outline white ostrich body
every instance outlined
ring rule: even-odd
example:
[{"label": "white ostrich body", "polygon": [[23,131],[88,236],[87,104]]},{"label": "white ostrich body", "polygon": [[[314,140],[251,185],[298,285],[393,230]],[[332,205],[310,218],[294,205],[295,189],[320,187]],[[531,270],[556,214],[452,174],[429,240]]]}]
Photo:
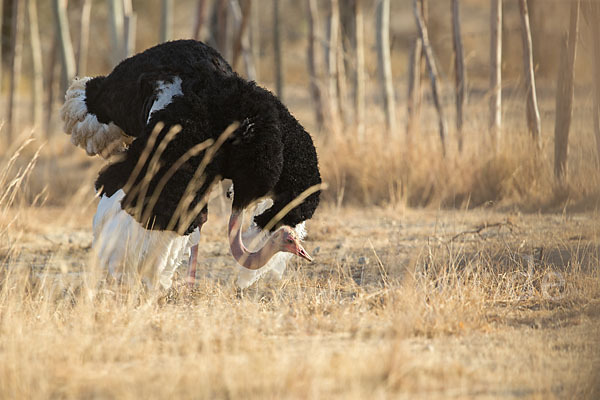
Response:
[{"label": "white ostrich body", "polygon": [[[288,252],[278,252],[262,267],[256,270],[247,269],[236,263],[239,272],[236,282],[237,286],[243,289],[247,288],[267,273],[272,272],[279,279],[281,279],[285,270],[287,263],[294,255]],[[263,247],[272,234],[260,229],[253,220],[249,228],[242,234],[242,239],[249,250],[254,251]],[[273,203],[269,198],[260,202],[253,213],[253,217],[262,213],[271,207]],[[302,222],[293,229],[300,240],[304,239],[306,235],[305,222]]]},{"label": "white ostrich body", "polygon": [[169,288],[172,284],[172,276],[181,263],[188,249],[199,241],[199,230],[195,231],[192,235],[182,236],[172,231],[147,230],[125,211],[121,207],[121,202],[125,195],[124,190],[119,190],[110,197],[103,195],[98,205],[97,211],[93,220],[93,248],[102,267],[106,268],[113,277],[120,279],[139,276],[145,284],[151,287],[155,287],[157,281],[164,288]]},{"label": "white ostrich body", "polygon": [[172,102],[174,97],[183,95],[182,88],[182,81],[180,77],[176,76],[173,79],[173,83],[162,81],[157,81],[157,85],[155,94],[156,98],[148,114],[147,123],[150,121],[151,115],[155,112],[163,109]]}]

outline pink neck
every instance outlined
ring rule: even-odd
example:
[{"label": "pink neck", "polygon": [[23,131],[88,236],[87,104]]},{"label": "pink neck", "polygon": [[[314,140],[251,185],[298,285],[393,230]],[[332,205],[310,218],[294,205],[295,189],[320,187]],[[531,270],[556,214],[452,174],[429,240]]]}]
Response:
[{"label": "pink neck", "polygon": [[242,226],[244,211],[232,211],[229,222],[229,239],[231,252],[235,260],[242,266],[253,271],[264,266],[278,251],[270,238],[261,249],[255,252],[252,252],[245,247],[242,240]]}]

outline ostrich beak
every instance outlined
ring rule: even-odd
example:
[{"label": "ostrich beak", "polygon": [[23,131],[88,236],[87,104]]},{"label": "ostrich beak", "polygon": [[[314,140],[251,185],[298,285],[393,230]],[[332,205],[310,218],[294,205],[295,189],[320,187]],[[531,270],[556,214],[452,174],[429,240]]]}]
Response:
[{"label": "ostrich beak", "polygon": [[310,262],[314,261],[313,260],[313,259],[299,243],[297,246],[296,254],[301,257],[305,259]]}]

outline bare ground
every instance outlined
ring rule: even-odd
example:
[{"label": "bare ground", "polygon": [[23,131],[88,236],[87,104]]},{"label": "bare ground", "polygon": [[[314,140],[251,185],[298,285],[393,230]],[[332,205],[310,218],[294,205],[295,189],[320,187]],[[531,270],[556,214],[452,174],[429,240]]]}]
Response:
[{"label": "bare ground", "polygon": [[[282,281],[267,278],[244,292],[234,289],[235,269],[225,241],[226,206],[222,201],[213,207],[201,241],[202,268],[199,285],[191,292],[181,285],[149,303],[121,299],[113,290],[99,291],[91,304],[83,300],[77,289],[90,262],[91,236],[89,225],[94,204],[72,209],[44,207],[21,210],[20,223],[9,235],[13,250],[5,250],[4,265],[33,270],[34,276],[71,295],[67,309],[62,301],[44,302],[36,294],[25,297],[34,310],[41,306],[44,312],[19,309],[5,294],[2,303],[5,312],[0,339],[0,393],[42,397],[228,397],[277,398],[281,397],[516,398],[597,398],[600,394],[600,329],[599,228],[597,214],[549,215],[509,213],[492,210],[458,211],[322,208],[310,223],[307,248],[315,258],[315,263],[292,262]],[[46,374],[32,387],[36,371]]]}]

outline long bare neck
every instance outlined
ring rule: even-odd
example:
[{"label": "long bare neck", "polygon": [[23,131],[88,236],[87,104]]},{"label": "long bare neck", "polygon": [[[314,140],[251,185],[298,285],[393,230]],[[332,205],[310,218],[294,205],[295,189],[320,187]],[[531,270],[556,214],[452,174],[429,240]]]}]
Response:
[{"label": "long bare neck", "polygon": [[273,240],[269,239],[262,248],[255,252],[252,252],[245,247],[242,240],[242,226],[244,210],[238,211],[232,211],[229,222],[229,239],[231,252],[235,260],[242,266],[248,269],[253,270],[259,269],[267,263],[279,250]]}]

